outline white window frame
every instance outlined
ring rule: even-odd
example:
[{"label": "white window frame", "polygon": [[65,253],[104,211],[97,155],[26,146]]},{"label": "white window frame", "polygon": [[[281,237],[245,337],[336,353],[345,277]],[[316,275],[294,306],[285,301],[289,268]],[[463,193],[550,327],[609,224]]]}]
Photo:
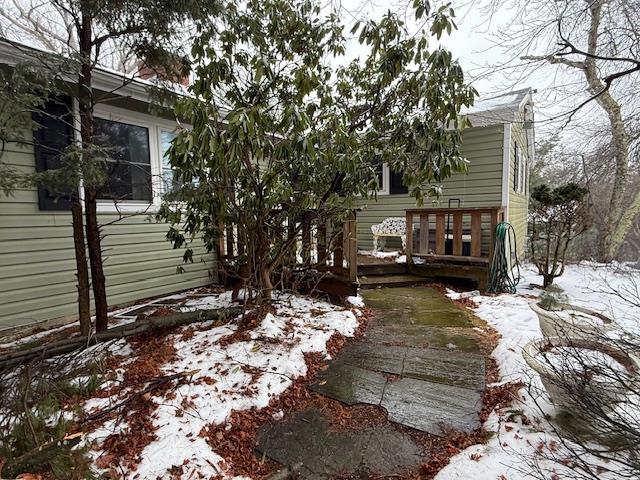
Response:
[{"label": "white window frame", "polygon": [[95,106],[94,113],[95,117],[147,128],[149,135],[150,166],[152,181],[152,202],[128,200],[115,202],[111,200],[97,200],[97,209],[98,213],[151,213],[156,212],[162,201],[163,187],[162,177],[162,160],[160,131],[174,131],[179,123],[146,114],[106,105]]},{"label": "white window frame", "polygon": [[158,177],[159,183],[159,191],[161,197],[166,193],[166,185],[163,176],[163,163],[164,155],[162,151],[162,133],[171,133],[176,134],[175,130],[178,125],[177,123],[173,128],[168,128],[163,125],[158,126],[157,131],[158,151],[159,159],[159,163],[160,173]]},{"label": "white window frame", "polygon": [[525,163],[523,155],[523,150],[517,141],[514,141],[513,145],[514,149],[514,171],[514,175],[517,174],[517,183],[515,187],[515,193],[520,194],[525,194],[525,188],[526,188],[524,179],[525,171]]},{"label": "white window frame", "polygon": [[382,165],[382,184],[378,190],[377,195],[382,196],[386,196],[390,195],[390,170],[388,164],[384,163]]}]

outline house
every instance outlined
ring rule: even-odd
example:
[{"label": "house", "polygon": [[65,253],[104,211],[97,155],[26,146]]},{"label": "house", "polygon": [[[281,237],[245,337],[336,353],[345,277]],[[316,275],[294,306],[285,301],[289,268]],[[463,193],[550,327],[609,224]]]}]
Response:
[{"label": "house", "polygon": [[[150,216],[159,205],[163,191],[171,184],[170,169],[164,154],[177,123],[169,111],[159,115],[149,114],[148,82],[138,79],[123,79],[122,75],[108,70],[97,70],[94,76],[95,96],[106,98],[95,109],[97,135],[107,143],[118,147],[118,155],[125,159],[118,176],[121,180],[110,185],[98,207],[100,223],[103,227],[103,248],[109,305],[121,305],[145,298],[210,284],[216,273],[212,263],[213,256],[206,253],[204,246],[194,246],[194,264],[182,264],[182,250],[174,250],[166,239],[167,225],[150,221]],[[77,313],[76,298],[75,258],[69,205],[62,200],[57,200],[44,189],[17,190],[11,197],[0,193],[0,331],[38,322],[74,318]],[[58,148],[67,144],[75,135],[72,125],[78,120],[77,107],[66,97],[48,105],[53,116],[43,121],[44,129],[34,132],[40,146],[10,144],[5,146],[1,161],[24,172],[32,172],[43,169],[55,159],[48,152],[48,147]],[[0,66],[5,69],[27,60],[32,52],[28,47],[19,47],[0,40]],[[177,266],[183,266],[184,273],[177,274]],[[116,195],[119,199],[117,203],[111,198]]]},{"label": "house", "polygon": [[[122,305],[142,299],[206,285],[217,280],[218,265],[214,254],[208,254],[203,245],[194,245],[194,263],[183,265],[181,250],[174,250],[166,238],[167,226],[150,218],[173,181],[165,153],[177,123],[170,109],[150,114],[149,82],[104,69],[94,72],[94,95],[102,101],[95,107],[96,141],[115,148],[123,162],[113,164],[118,180],[110,182],[98,207],[99,222],[103,227],[103,248],[109,305]],[[35,323],[71,320],[76,316],[76,293],[75,261],[69,205],[43,188],[20,190],[9,196],[0,193],[0,331]],[[468,114],[473,126],[465,131],[463,150],[470,162],[470,173],[446,180],[438,206],[440,212],[450,204],[464,208],[504,209],[505,217],[515,226],[519,252],[524,248],[528,186],[527,172],[533,149],[531,90],[523,90],[480,101]],[[357,248],[371,249],[371,226],[390,216],[403,216],[416,205],[397,175],[383,166],[381,173],[381,191],[376,202],[369,202],[346,223],[341,247],[327,255],[328,269],[351,289],[358,287]],[[48,105],[51,115],[41,119],[42,128],[34,133],[35,145],[6,145],[0,161],[25,172],[48,169],[57,160],[50,150],[56,151],[76,138],[77,107],[69,97],[61,97]],[[435,227],[430,239],[440,236],[444,243],[434,242],[434,254],[466,248],[490,249],[491,225],[486,219],[466,225],[452,210],[452,232],[443,233],[444,214],[434,215]],[[30,58],[31,49],[0,40],[0,68],[7,69]],[[422,231],[416,226],[416,255],[432,252],[429,242],[421,246],[418,242],[429,236],[430,224],[422,210],[415,213]],[[318,256],[326,247],[326,226],[306,227],[301,244],[309,245],[312,234]],[[464,239],[481,237],[479,245]],[[482,236],[472,234],[480,224]]]},{"label": "house", "polygon": [[[455,174],[443,182],[442,196],[432,205],[424,205],[425,208],[441,210],[446,213],[448,208],[472,209],[476,208],[503,207],[505,219],[514,227],[518,254],[521,258],[525,251],[529,189],[529,169],[534,158],[533,104],[531,89],[527,88],[499,95],[478,99],[474,107],[465,112],[472,125],[463,132],[462,154],[469,160],[468,174]],[[381,187],[376,200],[368,201],[357,214],[358,236],[358,247],[362,250],[371,250],[373,246],[371,227],[390,217],[405,217],[406,210],[417,209],[415,199],[408,194],[408,189],[402,182],[402,177],[384,165],[381,176]],[[447,214],[445,227],[447,240],[451,240],[452,228],[452,211]],[[485,234],[483,240],[483,249],[488,248],[489,236]],[[433,249],[433,224],[429,224],[432,238],[429,250]],[[391,247],[400,247],[397,240]]]}]

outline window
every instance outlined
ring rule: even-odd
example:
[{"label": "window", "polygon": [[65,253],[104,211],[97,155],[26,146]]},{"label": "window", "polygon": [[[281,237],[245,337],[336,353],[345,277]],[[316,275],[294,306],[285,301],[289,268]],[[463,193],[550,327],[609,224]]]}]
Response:
[{"label": "window", "polygon": [[519,179],[520,171],[520,153],[517,142],[514,142],[514,177],[513,190],[518,193],[519,187],[520,177]]},{"label": "window", "polygon": [[404,185],[401,173],[397,173],[391,170],[387,164],[380,164],[377,169],[378,175],[378,182],[379,189],[378,194],[384,195],[395,194],[408,194],[408,187]]},{"label": "window", "polygon": [[172,140],[176,137],[175,133],[170,131],[160,130],[160,152],[162,156],[161,161],[161,167],[162,189],[164,193],[172,191],[176,186],[176,182],[173,170],[169,162],[168,151],[171,145]]},{"label": "window", "polygon": [[513,190],[514,192],[522,194],[526,193],[527,183],[527,173],[528,168],[526,160],[523,156],[520,148],[517,142],[514,142],[514,160],[513,169],[514,175]]},{"label": "window", "polygon": [[[39,126],[34,133],[34,152],[37,172],[56,169],[61,166],[61,155],[71,143],[73,138],[73,118],[71,112],[71,99],[67,97],[51,98],[44,104],[41,112],[34,113],[33,120]],[[39,209],[47,211],[64,210],[69,210],[71,203],[71,192],[56,192],[40,186],[38,192]]]},{"label": "window", "polygon": [[149,137],[149,130],[145,127],[95,117],[94,143],[105,148],[106,156],[105,168],[107,175],[107,183],[98,193],[98,199],[128,200],[152,202],[151,171],[151,159]]},{"label": "window", "polygon": [[389,190],[390,194],[408,194],[408,187],[404,185],[401,173],[397,173],[394,171],[390,171],[390,188]]}]

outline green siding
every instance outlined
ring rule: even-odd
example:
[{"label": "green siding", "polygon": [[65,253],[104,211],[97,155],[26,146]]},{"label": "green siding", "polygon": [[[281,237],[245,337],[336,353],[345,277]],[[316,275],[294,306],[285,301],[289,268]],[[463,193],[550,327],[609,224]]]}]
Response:
[{"label": "green siding", "polygon": [[[477,207],[500,206],[502,202],[502,182],[504,130],[502,125],[470,128],[464,132],[462,150],[463,154],[470,161],[468,174],[455,174],[443,183],[443,194],[434,205],[428,204],[424,207],[447,207],[449,199],[460,198],[462,207]],[[408,195],[379,195],[377,201],[368,201],[357,214],[358,224],[358,239],[359,249],[370,250],[372,246],[371,226],[380,222],[388,217],[404,216],[404,210],[417,207],[414,199]]]},{"label": "green siding", "polygon": [[[70,214],[66,212],[39,211],[36,190],[20,190],[8,197],[0,192],[0,329],[76,315],[76,296],[75,263]],[[140,299],[204,285],[211,282],[209,274],[214,265],[212,254],[206,254],[203,245],[194,246],[194,264],[182,264],[182,250],[174,250],[166,239],[167,225],[148,221],[148,213],[126,218],[114,224],[105,226],[103,245],[109,305],[118,305]],[[31,172],[36,167],[32,149],[9,147],[1,157],[4,162],[16,166],[23,172]],[[115,214],[104,213],[99,215],[101,225],[116,220]],[[183,266],[186,272],[181,274],[175,273],[178,265]]]},{"label": "green siding", "polygon": [[523,158],[526,159],[528,164],[529,151],[527,137],[522,120],[511,124],[510,160],[509,185],[509,207],[508,211],[509,221],[515,230],[517,243],[517,253],[520,260],[524,259],[526,253],[529,188],[528,184],[529,174],[526,174],[527,183],[523,194],[514,191],[515,168],[516,164],[515,159],[515,150],[514,146],[516,142]]}]

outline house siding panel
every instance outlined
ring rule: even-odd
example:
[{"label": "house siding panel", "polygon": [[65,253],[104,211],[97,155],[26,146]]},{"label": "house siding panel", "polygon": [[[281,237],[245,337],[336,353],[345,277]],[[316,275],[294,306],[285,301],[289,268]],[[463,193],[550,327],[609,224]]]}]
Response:
[{"label": "house siding panel", "polygon": [[[503,147],[503,126],[498,124],[493,126],[469,128],[463,134],[462,152],[470,162],[468,174],[456,174],[443,182],[443,195],[438,199],[434,207],[447,207],[450,199],[460,199],[462,207],[478,207],[501,206],[502,196]],[[372,200],[362,203],[362,209],[357,213],[358,225],[358,244],[360,249],[369,251],[372,247],[371,226],[393,216],[404,216],[405,209],[416,208],[416,200],[409,195],[380,195],[376,201]],[[397,245],[392,240],[388,240],[389,245]],[[428,204],[424,207],[432,207]]]},{"label": "house siding panel", "polygon": [[529,193],[529,173],[526,174],[526,181],[524,194],[514,191],[515,171],[516,164],[515,157],[515,144],[517,142],[521,157],[530,165],[528,142],[522,116],[512,126],[510,152],[509,193],[509,221],[515,230],[517,245],[517,253],[518,257],[521,261],[525,258],[527,250],[527,225]]},{"label": "house siding panel", "polygon": [[[0,330],[32,323],[76,315],[76,296],[75,265],[70,212],[39,211],[37,190],[19,190],[12,196],[0,195]],[[206,253],[203,245],[194,245],[194,264],[182,264],[182,250],[174,250],[166,239],[167,225],[150,221],[148,213],[129,217],[110,225],[106,224],[117,219],[115,214],[99,214],[99,222],[105,225],[103,246],[109,305],[118,305],[149,297],[201,286],[211,283],[210,273],[215,264],[213,255]],[[23,172],[34,172],[35,161],[32,149],[9,146],[1,158],[4,162],[16,166]],[[178,265],[184,266],[185,273],[177,274]]]}]

